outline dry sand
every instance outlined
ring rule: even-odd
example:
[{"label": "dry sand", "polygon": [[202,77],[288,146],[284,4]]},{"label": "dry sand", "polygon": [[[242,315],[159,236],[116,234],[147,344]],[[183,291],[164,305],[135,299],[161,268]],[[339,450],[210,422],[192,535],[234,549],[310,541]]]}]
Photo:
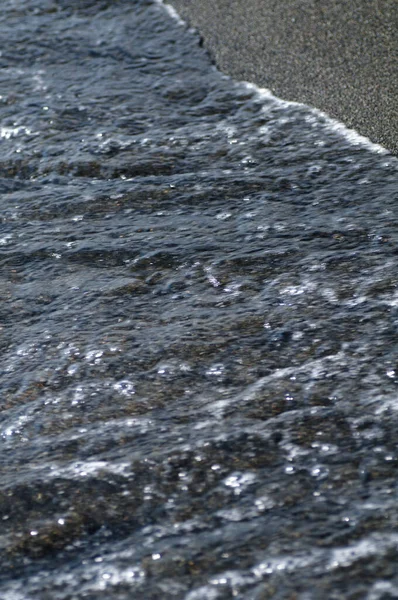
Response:
[{"label": "dry sand", "polygon": [[205,45],[221,70],[239,80],[245,80],[267,88],[283,99],[301,102],[317,107],[398,155],[398,0],[170,0],[178,13],[201,33]]}]

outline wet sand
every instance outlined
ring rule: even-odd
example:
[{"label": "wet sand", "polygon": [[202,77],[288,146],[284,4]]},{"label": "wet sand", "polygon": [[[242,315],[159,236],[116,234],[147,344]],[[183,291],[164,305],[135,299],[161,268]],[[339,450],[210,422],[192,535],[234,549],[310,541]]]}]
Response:
[{"label": "wet sand", "polygon": [[182,17],[199,30],[208,49],[221,70],[239,80],[246,80],[269,89],[276,95],[287,100],[302,102],[317,107],[398,155],[398,0],[249,0],[172,0],[173,5]]}]

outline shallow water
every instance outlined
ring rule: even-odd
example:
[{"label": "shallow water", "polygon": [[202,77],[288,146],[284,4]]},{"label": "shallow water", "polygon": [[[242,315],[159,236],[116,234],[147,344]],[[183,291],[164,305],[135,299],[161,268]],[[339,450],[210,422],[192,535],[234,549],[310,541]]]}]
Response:
[{"label": "shallow water", "polygon": [[250,86],[227,79],[213,67],[196,34],[170,16],[163,5],[149,1],[37,0],[5,0],[0,18],[3,47],[1,62],[1,330],[2,370],[0,536],[2,551],[0,597],[9,600],[152,599],[221,600],[398,598],[397,418],[398,351],[397,223],[398,160],[308,108],[284,103]]}]

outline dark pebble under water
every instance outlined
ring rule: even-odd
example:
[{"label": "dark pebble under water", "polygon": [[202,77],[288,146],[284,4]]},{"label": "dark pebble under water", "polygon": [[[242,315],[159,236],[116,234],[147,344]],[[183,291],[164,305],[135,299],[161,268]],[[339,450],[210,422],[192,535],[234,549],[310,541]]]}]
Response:
[{"label": "dark pebble under water", "polygon": [[0,187],[1,317],[0,600],[232,600],[385,600],[398,597],[398,384],[398,220],[398,161],[306,107],[285,103],[217,72],[196,35],[170,16],[163,5],[147,0],[4,0],[0,17],[1,130]]}]

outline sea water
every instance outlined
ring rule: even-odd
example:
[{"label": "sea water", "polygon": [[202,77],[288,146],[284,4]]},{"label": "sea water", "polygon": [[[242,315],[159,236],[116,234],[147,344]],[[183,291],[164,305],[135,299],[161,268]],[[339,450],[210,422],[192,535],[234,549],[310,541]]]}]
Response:
[{"label": "sea water", "polygon": [[151,600],[382,599],[398,597],[397,431],[398,427],[398,220],[398,162],[393,156],[308,107],[283,102],[249,84],[236,82],[217,71],[196,35],[164,5],[148,0],[4,0],[0,17],[1,39],[1,304],[0,598],[6,600]]}]

